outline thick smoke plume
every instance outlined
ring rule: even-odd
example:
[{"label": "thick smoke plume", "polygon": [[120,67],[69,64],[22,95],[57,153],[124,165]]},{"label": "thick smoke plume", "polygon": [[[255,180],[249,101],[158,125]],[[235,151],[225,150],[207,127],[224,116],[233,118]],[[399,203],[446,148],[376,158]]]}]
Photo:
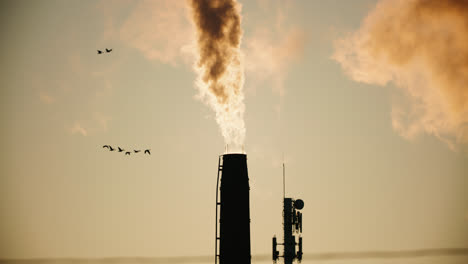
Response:
[{"label": "thick smoke plume", "polygon": [[226,143],[231,151],[239,151],[244,142],[245,134],[245,126],[243,117],[245,109],[243,88],[244,80],[244,72],[240,48],[242,33],[241,26],[240,6],[235,0],[191,0],[190,2],[193,12],[193,20],[197,31],[198,59],[195,69],[199,75],[196,84],[199,90],[199,96],[216,112],[216,119]]},{"label": "thick smoke plume", "polygon": [[392,82],[403,91],[405,100],[400,100],[392,106],[392,124],[394,129],[406,138],[412,138],[421,133],[431,134],[448,143],[451,148],[468,143],[468,0],[381,0],[366,18],[358,31],[336,42],[336,49],[333,58],[338,61],[349,76],[356,81],[384,86]]}]

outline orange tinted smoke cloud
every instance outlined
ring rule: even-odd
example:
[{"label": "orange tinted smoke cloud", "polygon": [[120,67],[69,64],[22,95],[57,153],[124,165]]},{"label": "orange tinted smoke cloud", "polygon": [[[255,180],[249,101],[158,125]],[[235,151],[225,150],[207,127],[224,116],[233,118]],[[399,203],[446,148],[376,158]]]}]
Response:
[{"label": "orange tinted smoke cloud", "polygon": [[245,137],[245,126],[243,117],[245,108],[243,91],[244,77],[244,72],[240,49],[242,33],[240,26],[241,20],[239,4],[233,0],[190,0],[193,13],[193,19],[197,34],[197,55],[198,59],[195,69],[198,74],[196,85],[199,90],[199,96],[215,111],[217,122],[230,151],[240,151]]},{"label": "orange tinted smoke cloud", "polygon": [[338,61],[349,76],[356,81],[380,85],[392,82],[404,91],[405,99],[394,103],[392,107],[392,124],[395,130],[405,137],[410,138],[422,133],[431,134],[448,143],[453,149],[458,145],[468,143],[468,0],[381,0],[365,19],[359,30],[336,42],[336,48],[333,58]]}]

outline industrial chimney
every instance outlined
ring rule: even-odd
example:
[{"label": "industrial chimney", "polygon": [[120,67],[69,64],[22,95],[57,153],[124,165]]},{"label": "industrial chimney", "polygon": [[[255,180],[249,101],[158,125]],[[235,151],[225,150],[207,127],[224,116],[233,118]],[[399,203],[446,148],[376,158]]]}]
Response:
[{"label": "industrial chimney", "polygon": [[247,158],[245,154],[226,154],[219,157],[216,197],[216,234],[215,257],[215,263],[226,264],[251,264],[250,238],[249,189],[249,181],[247,167]]}]

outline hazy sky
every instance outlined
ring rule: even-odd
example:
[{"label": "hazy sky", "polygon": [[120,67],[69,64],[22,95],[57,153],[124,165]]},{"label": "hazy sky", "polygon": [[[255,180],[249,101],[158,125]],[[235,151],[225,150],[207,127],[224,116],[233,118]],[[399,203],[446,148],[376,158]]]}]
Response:
[{"label": "hazy sky", "polygon": [[[224,153],[224,142],[211,109],[197,98],[192,49],[194,32],[185,2],[168,0],[148,1],[20,1],[0,1],[0,32],[2,36],[0,55],[1,158],[0,175],[0,258],[142,256],[178,256],[209,255],[214,251],[215,191],[218,156]],[[468,141],[449,139],[425,126],[408,137],[395,123],[395,105],[412,104],[397,82],[355,81],[333,57],[337,41],[357,31],[378,0],[282,1],[242,1],[242,51],[245,56],[245,148],[248,158],[251,193],[251,234],[252,254],[271,254],[271,236],[282,233],[282,156],[286,160],[287,196],[304,199],[304,252],[386,250],[468,247]],[[466,257],[426,258],[416,260],[386,260],[378,263],[462,263]],[[125,155],[103,149],[104,143],[131,150],[151,148],[152,155]],[[97,55],[96,49],[114,48],[112,53]],[[371,261],[330,261],[329,263],[376,263]]]}]

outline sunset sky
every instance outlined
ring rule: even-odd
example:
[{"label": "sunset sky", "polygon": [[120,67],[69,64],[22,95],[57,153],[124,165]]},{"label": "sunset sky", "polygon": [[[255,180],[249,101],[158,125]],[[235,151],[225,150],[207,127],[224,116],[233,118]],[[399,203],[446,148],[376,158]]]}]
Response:
[{"label": "sunset sky", "polygon": [[[243,34],[240,46],[244,74],[245,134],[244,148],[247,155],[250,182],[251,246],[252,255],[271,254],[271,237],[282,233],[282,161],[286,163],[286,196],[304,199],[303,221],[304,253],[339,251],[404,250],[427,248],[468,248],[468,65],[463,65],[468,59],[468,18],[461,15],[468,7],[467,1],[459,1],[460,6],[441,5],[412,7],[407,4],[425,1],[375,0],[334,0],[324,1],[240,0]],[[215,196],[218,156],[225,153],[225,140],[215,119],[215,113],[199,95],[196,68],[196,36],[189,4],[181,0],[129,1],[0,0],[0,31],[2,36],[0,54],[0,103],[2,127],[0,131],[0,258],[82,258],[136,256],[149,257],[172,256],[208,256],[214,253]],[[377,263],[444,264],[466,263],[466,256],[384,260]],[[101,148],[106,144],[127,149],[151,149],[151,155],[135,154],[128,156]],[[376,263],[372,260],[336,261],[326,263]],[[112,52],[98,55],[96,51],[112,48]],[[411,20],[415,9],[422,16]]]}]

